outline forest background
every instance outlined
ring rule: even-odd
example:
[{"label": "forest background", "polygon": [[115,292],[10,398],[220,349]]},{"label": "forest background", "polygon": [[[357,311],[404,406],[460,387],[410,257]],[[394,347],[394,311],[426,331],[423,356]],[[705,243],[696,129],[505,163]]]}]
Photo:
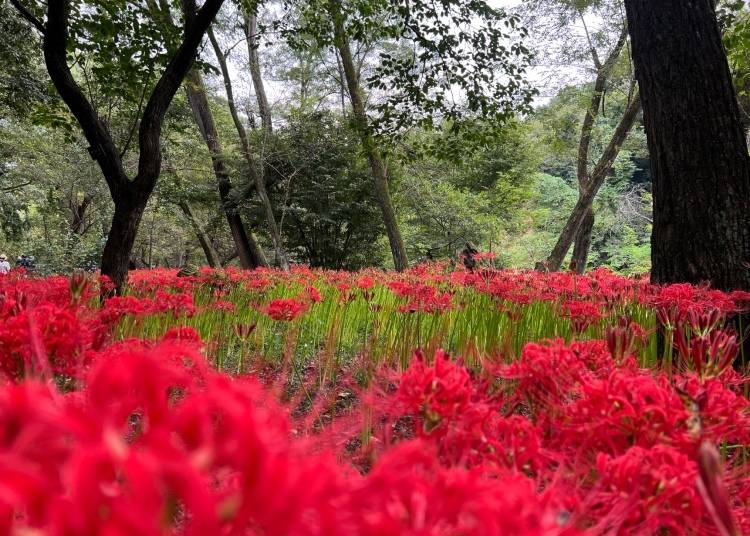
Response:
[{"label": "forest background", "polygon": [[[569,246],[564,264],[575,258],[575,268],[604,266],[628,275],[650,270],[651,186],[646,139],[637,106],[637,92],[622,1],[532,0],[516,6],[492,5],[518,13],[514,64],[519,82],[514,109],[500,120],[481,118],[424,118],[374,140],[387,161],[388,183],[398,227],[410,262],[453,257],[468,242],[493,255],[497,266],[529,268],[549,257],[579,196],[603,175],[590,213]],[[388,237],[373,185],[371,166],[350,99],[341,50],[326,40],[288,29],[291,18],[298,29],[314,3],[267,2],[258,6],[226,1],[199,51],[199,62],[170,105],[162,132],[163,161],[160,177],[143,215],[130,262],[137,267],[241,264],[234,217],[267,264],[301,263],[335,269],[355,269],[367,266],[393,267]],[[37,33],[7,1],[0,4],[0,250],[12,256],[32,254],[42,274],[97,268],[110,230],[114,205],[84,136],[47,77]],[[158,16],[134,33],[127,5],[156,10],[153,2],[111,2],[108,16],[74,31],[96,33],[97,41],[78,40],[81,61],[72,60],[73,73],[120,148],[125,169],[138,167],[138,151],[133,139],[148,90],[155,82],[159,59],[139,60],[138,51],[164,40],[172,23]],[[388,57],[398,57],[400,44],[365,25],[349,42],[368,117],[379,118],[395,87],[378,78]],[[743,2],[720,2],[719,17],[744,123],[750,128],[750,16]],[[203,94],[214,128],[213,138],[199,107]],[[267,196],[259,190],[259,173]]]}]

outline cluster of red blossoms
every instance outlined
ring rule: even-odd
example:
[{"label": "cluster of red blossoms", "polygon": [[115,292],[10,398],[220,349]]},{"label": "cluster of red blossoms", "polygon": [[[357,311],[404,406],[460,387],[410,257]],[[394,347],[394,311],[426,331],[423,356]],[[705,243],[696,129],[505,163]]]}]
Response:
[{"label": "cluster of red blossoms", "polygon": [[[231,534],[409,535],[750,534],[750,473],[746,464],[750,442],[750,403],[744,395],[748,376],[735,369],[741,344],[726,319],[748,303],[746,293],[722,293],[690,286],[656,287],[600,271],[586,277],[569,274],[448,273],[435,266],[417,268],[404,275],[323,273],[298,268],[289,276],[272,271],[205,273],[185,278],[164,270],[133,274],[133,295],[99,302],[97,284],[88,278],[0,278],[0,534],[108,535]],[[309,412],[277,401],[275,391],[248,376],[234,377],[212,368],[197,332],[187,327],[173,328],[157,340],[117,339],[117,327],[125,317],[153,315],[191,316],[200,310],[192,296],[210,289],[213,307],[227,311],[226,291],[240,287],[252,292],[281,283],[302,287],[297,298],[273,300],[257,307],[277,321],[291,321],[323,298],[313,284],[323,279],[342,294],[370,296],[379,280],[403,302],[403,309],[435,314],[451,306],[456,293],[468,287],[505,303],[551,302],[576,325],[576,334],[626,300],[654,307],[676,357],[668,369],[640,369],[637,354],[646,334],[627,318],[609,327],[605,340],[543,341],[527,345],[517,359],[471,369],[442,351],[428,356],[418,350],[406,370],[381,370],[369,387],[333,385],[330,403],[322,393]],[[356,392],[355,403],[340,408],[341,390]]]}]

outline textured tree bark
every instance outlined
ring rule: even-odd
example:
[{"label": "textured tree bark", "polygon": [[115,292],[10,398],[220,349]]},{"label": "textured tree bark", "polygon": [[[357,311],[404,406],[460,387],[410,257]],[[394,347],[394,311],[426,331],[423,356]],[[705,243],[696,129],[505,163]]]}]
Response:
[{"label": "textured tree bark", "polygon": [[581,192],[577,201],[548,259],[543,263],[537,263],[537,269],[548,271],[558,271],[586,215],[592,204],[595,197],[606,178],[618,153],[638,115],[641,109],[640,98],[637,93],[626,109],[609,143],[592,173],[588,188]]},{"label": "textured tree bark", "polygon": [[689,282],[693,283],[708,282],[717,289],[750,289],[750,271],[746,264],[750,259],[750,159],[741,124],[737,101],[713,6],[711,0],[625,0],[632,45],[636,76],[640,85],[652,172],[654,208],[652,240],[652,281],[656,283]]},{"label": "textured tree bark", "polygon": [[133,246],[146,205],[147,200],[125,200],[121,198],[115,205],[115,209],[108,236],[102,255],[101,266],[102,275],[108,277],[114,286],[114,292],[122,293],[122,286],[127,277]]},{"label": "textured tree bark", "polygon": [[[289,271],[289,262],[283,245],[283,241],[276,220],[271,201],[267,193],[264,169],[259,166],[250,149],[248,138],[245,128],[240,119],[234,99],[231,80],[225,56],[211,29],[209,29],[208,34],[219,63],[223,77],[229,110],[236,128],[252,184],[254,184],[265,212],[267,222],[279,265],[283,271]],[[269,129],[270,127],[270,115],[269,117]]]},{"label": "textured tree bark", "polygon": [[244,268],[254,268],[268,265],[265,256],[253,236],[246,231],[236,206],[230,195],[232,187],[228,172],[222,157],[223,152],[212,114],[210,110],[202,78],[198,70],[192,70],[186,77],[186,90],[193,115],[202,136],[211,154],[212,163],[222,204],[240,260],[240,265]]},{"label": "textured tree bark", "polygon": [[212,268],[221,268],[221,260],[203,226],[201,225],[188,202],[183,200],[178,203],[179,207],[188,220],[195,233],[197,238],[206,258],[208,265]]},{"label": "textured tree bark", "polygon": [[586,269],[592,238],[593,227],[595,220],[595,215],[593,210],[590,206],[584,216],[584,218],[575,236],[574,246],[571,261],[571,270],[579,274],[583,274]]},{"label": "textured tree bark", "polygon": [[263,130],[268,134],[272,133],[272,118],[270,108],[266,94],[259,59],[257,37],[257,16],[244,12],[244,28],[248,52],[249,69],[259,108],[259,113]]},{"label": "textured tree bark", "polygon": [[349,94],[351,100],[353,113],[371,169],[373,177],[375,195],[382,212],[384,223],[388,237],[396,271],[402,271],[408,268],[408,259],[399,228],[389,189],[386,165],[380,152],[377,148],[369,131],[369,127],[356,68],[353,59],[349,43],[349,39],[344,26],[344,19],[339,0],[330,0],[328,4],[329,13],[333,21],[335,34],[335,46],[339,52]]},{"label": "textured tree bark", "polygon": [[182,0],[195,15],[185,25],[182,41],[153,89],[145,107],[138,131],[139,153],[137,176],[131,181],[125,173],[120,154],[105,123],[99,118],[96,111],[76,82],[67,63],[69,0],[47,1],[47,17],[44,25],[28,13],[21,13],[42,33],[44,59],[50,77],[58,93],[79,124],[89,145],[89,152],[99,165],[115,205],[115,212],[102,257],[101,272],[112,280],[116,292],[121,292],[126,281],[130,256],[142,215],[160,173],[162,156],[160,143],[161,129],[168,107],[191,66],[203,36],[222,4],[224,0],[207,0],[198,11],[194,0]]}]

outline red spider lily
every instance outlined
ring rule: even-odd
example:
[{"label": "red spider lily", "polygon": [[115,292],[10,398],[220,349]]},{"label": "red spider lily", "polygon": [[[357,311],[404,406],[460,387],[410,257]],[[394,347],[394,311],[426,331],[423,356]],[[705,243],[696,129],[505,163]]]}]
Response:
[{"label": "red spider lily", "polygon": [[216,300],[211,306],[212,310],[227,312],[236,312],[236,305],[230,301],[222,300]]},{"label": "red spider lily", "polygon": [[375,280],[370,276],[364,275],[356,280],[356,286],[362,290],[369,290],[373,288],[375,284]]},{"label": "red spider lily", "polygon": [[272,300],[264,310],[263,312],[276,321],[292,321],[306,311],[307,307],[306,304],[290,298],[291,299],[278,299]]},{"label": "red spider lily", "polygon": [[424,428],[426,432],[438,427],[443,419],[450,419],[466,409],[472,394],[472,386],[468,372],[462,367],[451,361],[443,351],[439,351],[434,358],[434,365],[430,366],[425,363],[422,353],[417,353],[414,360],[408,370],[404,372],[399,390],[399,399],[409,412],[419,413],[424,420]]},{"label": "red spider lily", "polygon": [[692,368],[699,378],[704,379],[719,376],[731,366],[739,353],[739,345],[736,335],[727,331],[713,328],[709,332],[704,328],[699,328],[699,333],[706,333],[703,335],[689,336],[684,329],[678,330],[675,345],[684,364]]},{"label": "red spider lily", "polygon": [[724,483],[720,457],[714,445],[708,442],[702,442],[698,455],[699,477],[697,481],[697,488],[706,508],[718,531],[721,536],[735,536],[740,534],[735,521],[726,487]]},{"label": "red spider lily", "polygon": [[562,308],[565,316],[571,319],[573,329],[576,334],[580,334],[597,321],[603,317],[601,310],[597,303],[577,301],[568,301],[562,304]]},{"label": "red spider lily", "polygon": [[[0,362],[7,377],[0,384],[0,534],[181,534],[410,535],[738,534],[750,531],[750,489],[742,446],[750,444],[750,404],[742,391],[747,377],[728,366],[736,355],[737,337],[722,327],[725,317],[740,309],[747,296],[682,285],[661,287],[601,270],[584,275],[485,270],[480,273],[446,272],[447,265],[434,262],[397,275],[370,270],[357,274],[296,267],[288,274],[272,270],[200,270],[196,276],[178,277],[176,270],[134,271],[129,295],[98,304],[96,280],[0,278]],[[372,290],[377,283],[392,290],[402,307],[435,315],[425,321],[441,330],[442,309],[469,303],[476,293],[504,323],[534,322],[528,304],[548,303],[544,311],[558,310],[560,303],[578,333],[606,317],[619,318],[604,340],[544,341],[525,345],[517,358],[509,351],[503,364],[484,360],[485,369],[473,368],[441,351],[427,357],[418,352],[405,371],[381,370],[361,356],[338,379],[319,382],[315,365],[298,373],[263,369],[264,388],[250,376],[228,376],[209,365],[217,335],[203,319],[220,319],[224,338],[261,339],[252,307],[285,322],[327,308],[311,306],[319,299],[338,299],[332,289],[341,286],[346,301],[367,297],[372,303],[352,304],[358,315],[392,313],[391,302]],[[638,366],[645,329],[628,318],[650,319],[649,307],[670,327],[685,366],[671,377]],[[162,338],[119,340],[132,319],[166,332]],[[237,306],[237,323],[211,312],[212,305]],[[294,298],[266,303],[266,288],[279,296],[283,286]],[[372,378],[370,390],[356,387],[361,365]],[[497,327],[489,323],[476,331],[470,322],[465,330],[478,339]],[[199,326],[211,344],[204,348],[197,331],[187,325]],[[495,313],[496,307],[509,311],[510,318]],[[393,324],[415,324],[400,318]],[[722,445],[722,455],[709,445]]]},{"label": "red spider lily", "polygon": [[166,331],[163,337],[164,340],[171,340],[184,341],[200,345],[201,341],[200,335],[194,328],[187,326],[176,326]]},{"label": "red spider lily", "polygon": [[589,514],[599,521],[599,533],[622,534],[656,534],[665,531],[676,534],[694,533],[699,531],[704,513],[701,501],[695,488],[696,464],[683,454],[670,447],[658,445],[648,449],[637,447],[630,448],[621,455],[612,457],[601,453],[597,456],[596,465],[599,481],[592,496],[587,498],[591,505]]},{"label": "red spider lily", "polygon": [[308,286],[305,291],[307,299],[312,303],[318,303],[322,301],[322,297],[320,293],[316,287]]},{"label": "red spider lily", "polygon": [[735,392],[723,384],[724,377],[701,380],[694,375],[676,379],[678,391],[693,402],[693,411],[697,413],[699,431],[697,436],[716,443],[743,444],[750,444],[750,402],[743,396]]},{"label": "red spider lily", "polygon": [[592,378],[580,384],[579,398],[562,407],[562,415],[556,423],[554,443],[558,449],[579,449],[583,452],[598,452],[618,456],[634,446],[649,448],[659,444],[676,446],[689,450],[692,443],[687,434],[685,423],[689,415],[681,399],[663,376],[655,377],[649,374],[616,369],[608,377],[601,379]]}]

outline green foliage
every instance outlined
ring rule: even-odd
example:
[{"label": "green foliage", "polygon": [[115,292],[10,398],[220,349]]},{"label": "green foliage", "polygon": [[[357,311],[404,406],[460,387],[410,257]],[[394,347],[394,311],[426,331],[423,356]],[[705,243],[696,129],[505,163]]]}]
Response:
[{"label": "green foliage", "polygon": [[40,67],[41,59],[38,49],[38,38],[28,24],[19,17],[9,3],[2,1],[0,5],[0,118],[10,113],[21,116],[38,103],[50,100],[46,79],[46,75]]},{"label": "green foliage", "polygon": [[441,0],[437,2],[422,0],[284,0],[285,10],[292,15],[279,20],[275,26],[287,40],[291,47],[300,50],[309,49],[311,41],[318,47],[331,47],[334,43],[333,15],[343,17],[347,37],[359,43],[380,43],[379,57],[366,84],[378,98],[373,104],[373,126],[380,134],[397,135],[415,126],[424,128],[447,122],[457,129],[465,117],[485,117],[497,121],[509,119],[515,111],[527,111],[536,92],[525,80],[526,70],[530,63],[531,53],[523,43],[526,33],[517,15],[493,8],[483,0]]},{"label": "green foliage", "polygon": [[[405,242],[413,258],[435,258],[451,256],[469,240],[484,250],[507,240],[507,233],[516,223],[518,212],[530,197],[537,165],[537,154],[526,127],[515,122],[494,130],[495,138],[488,138],[482,147],[476,148],[473,141],[433,132],[421,132],[417,139],[438,149],[437,153],[409,159],[398,172],[399,196],[405,227]],[[439,148],[450,145],[450,151],[464,156],[459,159],[451,159],[440,153]]]},{"label": "green foliage", "polygon": [[85,66],[89,67],[92,75],[98,82],[102,96],[111,97],[115,96],[137,102],[156,82],[154,73],[167,64],[179,38],[176,28],[155,16],[152,3],[147,0],[136,1],[128,0],[79,0],[71,4],[70,36],[71,52],[82,56]]},{"label": "green foliage", "polygon": [[727,57],[734,79],[736,89],[743,105],[750,96],[750,11],[746,10],[743,1],[723,3],[719,12],[720,20],[723,30],[724,43],[727,53]]},{"label": "green foliage", "polygon": [[[589,83],[558,84],[555,97],[531,110],[529,104],[534,92],[524,79],[530,60],[530,38],[517,16],[494,8],[482,0],[286,0],[283,10],[268,9],[258,15],[282,34],[264,33],[260,55],[274,107],[275,134],[268,139],[248,121],[254,99],[246,84],[235,83],[235,99],[243,122],[247,122],[251,149],[266,171],[269,190],[285,244],[293,260],[317,266],[353,269],[386,263],[388,248],[367,162],[351,120],[347,92],[336,54],[330,10],[340,9],[351,44],[379,149],[388,157],[391,189],[406,247],[412,260],[450,257],[469,240],[482,250],[492,249],[501,265],[527,268],[548,255],[577,197],[576,160],[582,120],[593,89]],[[0,209],[0,249],[9,254],[32,253],[45,271],[69,271],[96,263],[106,238],[112,207],[74,119],[50,90],[35,34],[5,3],[0,3]],[[129,143],[123,166],[132,177],[137,161],[137,129],[142,103],[178,39],[175,26],[164,21],[165,8],[177,23],[181,7],[174,0],[73,0],[70,60],[74,75],[122,150]],[[211,160],[182,91],[173,100],[163,131],[163,170],[136,241],[133,260],[140,266],[204,261],[191,223],[178,207],[185,200],[222,259],[231,259],[234,247],[217,192]],[[649,269],[650,207],[647,152],[642,128],[634,129],[595,203],[596,218],[590,262],[630,273]],[[226,164],[245,223],[268,252],[272,246],[224,98],[222,85],[212,68],[209,48],[200,60]],[[524,14],[536,13],[557,29],[581,23],[581,14],[603,21],[588,28],[593,45],[606,51],[621,28],[620,0],[531,0],[523,5]],[[592,134],[589,168],[598,160],[622,113],[630,88],[631,67],[624,56],[612,72]],[[746,10],[726,1],[720,5],[730,61],[740,90],[747,79],[750,26]],[[231,71],[245,72],[245,45],[236,5],[227,3],[215,31],[228,52]],[[577,43],[564,42],[564,62],[591,65],[589,43],[580,35]],[[74,231],[75,211],[89,195],[83,230]],[[26,0],[25,4],[41,18],[42,2]],[[255,0],[239,1],[248,12],[258,11]]]},{"label": "green foliage", "polygon": [[292,115],[287,125],[276,134],[268,159],[267,168],[270,180],[274,185],[272,190],[274,205],[283,208],[280,218],[288,250],[300,261],[315,266],[352,269],[382,263],[384,253],[377,242],[383,231],[379,210],[374,200],[367,163],[359,154],[359,142],[356,133],[345,123],[328,113],[317,113]]},{"label": "green foliage", "polygon": [[[110,218],[111,210],[108,196],[99,178],[98,170],[84,147],[68,138],[60,130],[33,125],[20,119],[0,122],[0,179],[0,250],[14,258],[22,253],[35,255],[38,269],[44,272],[65,272],[95,266],[104,244],[105,230],[100,223]],[[86,197],[87,201],[83,210],[77,213]]]},{"label": "green foliage", "polygon": [[499,232],[499,222],[493,213],[493,207],[488,196],[457,187],[447,181],[433,175],[416,174],[402,178],[402,207],[405,241],[410,257],[418,260],[451,257],[469,241],[487,248]]}]

